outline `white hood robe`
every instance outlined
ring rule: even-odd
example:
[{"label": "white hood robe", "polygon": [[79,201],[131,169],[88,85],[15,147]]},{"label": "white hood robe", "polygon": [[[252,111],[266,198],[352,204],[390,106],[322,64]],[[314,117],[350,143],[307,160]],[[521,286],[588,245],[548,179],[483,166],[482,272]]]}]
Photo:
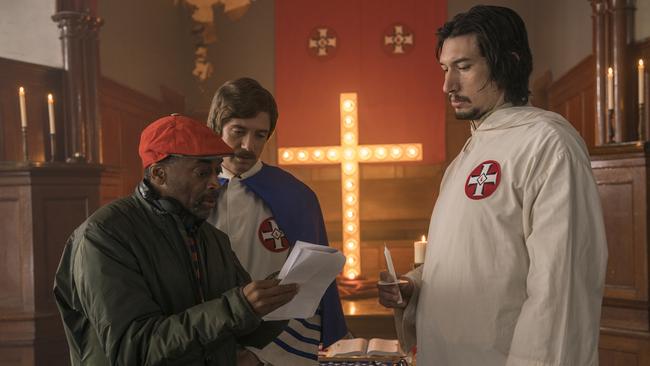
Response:
[{"label": "white hood robe", "polygon": [[[573,127],[560,115],[529,106],[497,108],[476,128],[462,151],[446,170],[430,224],[425,264],[407,275],[416,281],[416,290],[406,309],[395,311],[398,334],[406,350],[410,349],[417,336],[417,364],[428,366],[598,366],[599,323],[607,258],[607,248],[600,199],[590,166],[590,159],[583,141]],[[496,175],[495,161],[500,168]]]}]

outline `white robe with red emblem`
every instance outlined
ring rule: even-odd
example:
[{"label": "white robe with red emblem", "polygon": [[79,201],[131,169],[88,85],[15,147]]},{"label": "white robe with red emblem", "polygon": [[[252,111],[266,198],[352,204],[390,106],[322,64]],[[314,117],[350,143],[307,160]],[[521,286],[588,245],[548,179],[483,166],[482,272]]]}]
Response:
[{"label": "white robe with red emblem", "polygon": [[525,106],[497,109],[475,129],[463,150],[447,169],[431,219],[425,264],[408,275],[416,281],[418,287],[407,308],[396,312],[398,333],[407,350],[417,337],[417,364],[436,366],[586,366],[598,364],[598,335],[607,256],[607,248],[599,195],[591,170],[589,156],[583,141],[573,127],[559,114]]}]

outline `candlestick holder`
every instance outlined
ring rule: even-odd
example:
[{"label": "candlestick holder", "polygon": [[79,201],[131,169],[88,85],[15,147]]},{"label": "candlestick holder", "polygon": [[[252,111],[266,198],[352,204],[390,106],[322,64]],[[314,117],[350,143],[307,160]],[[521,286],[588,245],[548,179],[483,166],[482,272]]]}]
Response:
[{"label": "candlestick holder", "polygon": [[27,139],[27,128],[26,126],[22,126],[21,128],[22,136],[23,156],[23,160],[26,162],[30,161],[29,160],[28,152]]},{"label": "candlestick holder", "polygon": [[55,161],[56,153],[56,135],[55,133],[51,133],[49,134],[50,144],[50,162],[54,162]]},{"label": "candlestick holder", "polygon": [[79,152],[76,152],[71,156],[66,159],[67,164],[68,163],[85,163],[86,161],[85,155]]},{"label": "candlestick holder", "polygon": [[614,142],[615,132],[613,120],[614,120],[614,110],[609,108],[608,112],[606,124],[608,125],[606,126],[607,132],[607,143],[612,143]]},{"label": "candlestick holder", "polygon": [[646,141],[647,137],[647,131],[645,130],[644,111],[644,105],[645,104],[641,103],[638,106],[638,140],[641,141]]}]

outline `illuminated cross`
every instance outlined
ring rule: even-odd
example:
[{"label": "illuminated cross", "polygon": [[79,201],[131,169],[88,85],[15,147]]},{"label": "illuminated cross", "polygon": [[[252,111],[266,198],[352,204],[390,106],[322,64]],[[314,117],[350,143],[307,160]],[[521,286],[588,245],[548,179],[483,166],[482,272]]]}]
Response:
[{"label": "illuminated cross", "polygon": [[372,145],[358,145],[358,122],[357,93],[342,93],[340,96],[341,146],[325,146],[286,148],[279,148],[280,165],[293,165],[341,164],[343,243],[343,252],[346,257],[346,263],[344,269],[344,275],[352,280],[361,274],[360,251],[359,186],[359,163],[382,163],[404,161],[422,161],[422,145],[414,143],[402,144]]}]

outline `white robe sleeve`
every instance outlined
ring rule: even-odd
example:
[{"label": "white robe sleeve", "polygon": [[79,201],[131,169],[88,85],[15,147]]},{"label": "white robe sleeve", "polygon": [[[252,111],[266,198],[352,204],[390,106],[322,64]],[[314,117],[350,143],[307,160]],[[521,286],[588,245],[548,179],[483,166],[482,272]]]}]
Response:
[{"label": "white robe sleeve", "polygon": [[416,312],[417,308],[419,291],[422,281],[422,272],[423,266],[420,266],[405,275],[414,281],[415,287],[406,308],[395,308],[394,311],[395,325],[396,331],[402,350],[407,353],[417,344],[416,333]]},{"label": "white robe sleeve", "polygon": [[598,343],[600,314],[607,258],[607,248],[599,196],[588,161],[565,153],[555,156],[544,174],[540,175],[525,188],[523,202],[523,215],[525,242],[530,263],[526,281],[528,295],[517,321],[506,366],[589,366],[598,364]]}]

